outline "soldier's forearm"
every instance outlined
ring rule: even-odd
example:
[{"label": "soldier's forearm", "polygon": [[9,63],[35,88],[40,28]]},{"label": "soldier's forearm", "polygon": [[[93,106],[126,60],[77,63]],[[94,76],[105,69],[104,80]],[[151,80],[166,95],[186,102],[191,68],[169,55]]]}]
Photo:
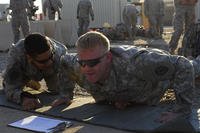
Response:
[{"label": "soldier's forearm", "polygon": [[6,97],[9,101],[19,104],[21,103],[21,98],[22,90],[13,90],[15,91],[11,90],[5,90]]},{"label": "soldier's forearm", "polygon": [[174,112],[178,112],[182,113],[187,114],[191,112],[191,108],[193,104],[194,100],[193,99],[193,95],[189,93],[192,93],[190,92],[186,92],[181,94],[176,95],[177,105],[174,109]]},{"label": "soldier's forearm", "polygon": [[62,93],[64,92],[60,92],[60,98],[66,98],[72,100],[73,100],[74,93],[72,92],[68,92]]},{"label": "soldier's forearm", "polygon": [[[59,91],[60,97],[63,97],[68,98],[72,100],[74,95],[73,91],[74,91],[75,86],[73,85],[68,84],[64,85],[61,89],[60,87],[60,93]],[[64,86],[69,86],[67,87]]]}]

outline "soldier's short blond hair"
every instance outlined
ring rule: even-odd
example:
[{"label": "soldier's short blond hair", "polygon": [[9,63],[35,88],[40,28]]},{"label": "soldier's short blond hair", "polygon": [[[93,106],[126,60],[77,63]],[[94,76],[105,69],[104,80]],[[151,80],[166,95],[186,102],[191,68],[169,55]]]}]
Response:
[{"label": "soldier's short blond hair", "polygon": [[78,41],[77,39],[76,45],[77,49],[82,49],[95,48],[93,47],[99,46],[103,48],[103,50],[106,50],[103,52],[106,52],[110,50],[110,42],[108,38],[106,36],[99,32],[95,31],[90,31],[86,33],[79,37]]}]

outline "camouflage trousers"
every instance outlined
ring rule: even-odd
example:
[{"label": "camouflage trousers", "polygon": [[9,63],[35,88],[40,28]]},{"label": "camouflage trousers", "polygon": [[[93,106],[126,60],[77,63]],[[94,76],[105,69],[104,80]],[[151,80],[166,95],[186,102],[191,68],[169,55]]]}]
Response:
[{"label": "camouflage trousers", "polygon": [[79,25],[77,33],[79,37],[80,36],[88,31],[89,23],[90,23],[89,18],[79,18],[78,21],[78,25]]},{"label": "camouflage trousers", "polygon": [[150,25],[150,36],[152,37],[156,37],[154,38],[158,37],[161,37],[163,33],[163,16],[156,15],[152,15],[148,17],[148,18]]},{"label": "camouflage trousers", "polygon": [[130,40],[134,40],[136,33],[136,27],[137,19],[136,14],[130,14],[130,16],[126,16],[126,15],[123,16],[124,24],[126,25],[126,29],[128,33],[129,37]]},{"label": "camouflage trousers", "polygon": [[[194,21],[194,17],[195,11],[193,6],[179,6],[175,8],[174,20],[173,21],[174,31],[172,35],[171,39],[169,43],[169,45],[171,52],[175,52],[174,51],[177,47],[178,46],[178,42],[182,33],[183,33],[183,30],[187,31],[187,29],[192,25]],[[183,27],[184,25],[185,23],[185,27]]]},{"label": "camouflage trousers", "polygon": [[11,26],[12,24],[12,29],[14,37],[14,43],[17,43],[19,41],[20,37],[20,27],[25,38],[30,32],[30,24],[28,18],[29,17],[25,14],[18,12],[20,13],[15,13],[12,15]]},{"label": "camouflage trousers", "polygon": [[48,14],[48,16],[49,20],[55,20],[55,15],[56,11],[49,9]]},{"label": "camouflage trousers", "polygon": [[195,58],[199,55],[200,55],[200,24],[193,24],[195,25],[191,25],[191,26],[186,32],[183,38],[182,47],[180,50],[180,54],[187,57],[191,56]]}]

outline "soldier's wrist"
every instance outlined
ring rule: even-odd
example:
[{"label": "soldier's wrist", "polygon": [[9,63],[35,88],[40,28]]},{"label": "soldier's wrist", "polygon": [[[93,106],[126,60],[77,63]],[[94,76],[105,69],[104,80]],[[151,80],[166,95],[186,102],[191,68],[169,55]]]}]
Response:
[{"label": "soldier's wrist", "polygon": [[71,104],[73,100],[69,97],[64,96],[66,97],[61,97],[60,99],[62,102],[63,100],[65,104],[70,105]]},{"label": "soldier's wrist", "polygon": [[36,96],[31,94],[27,92],[22,92],[20,96],[21,98],[21,104],[23,102],[24,98],[35,98],[36,100]]},{"label": "soldier's wrist", "polygon": [[74,99],[68,96],[62,96],[59,98],[64,99],[68,101],[72,101],[70,100]]}]

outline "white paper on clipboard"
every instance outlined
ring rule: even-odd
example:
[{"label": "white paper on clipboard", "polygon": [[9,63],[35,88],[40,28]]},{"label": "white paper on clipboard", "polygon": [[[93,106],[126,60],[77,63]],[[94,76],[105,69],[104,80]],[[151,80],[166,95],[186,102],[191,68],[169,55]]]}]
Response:
[{"label": "white paper on clipboard", "polygon": [[73,124],[69,121],[65,121],[56,119],[48,118],[37,116],[31,116],[27,117],[18,121],[8,124],[9,126],[25,129],[38,132],[49,133],[54,133],[52,132],[60,130],[58,129],[57,128],[59,124],[63,124],[67,125],[65,126],[66,128],[72,125]]}]

